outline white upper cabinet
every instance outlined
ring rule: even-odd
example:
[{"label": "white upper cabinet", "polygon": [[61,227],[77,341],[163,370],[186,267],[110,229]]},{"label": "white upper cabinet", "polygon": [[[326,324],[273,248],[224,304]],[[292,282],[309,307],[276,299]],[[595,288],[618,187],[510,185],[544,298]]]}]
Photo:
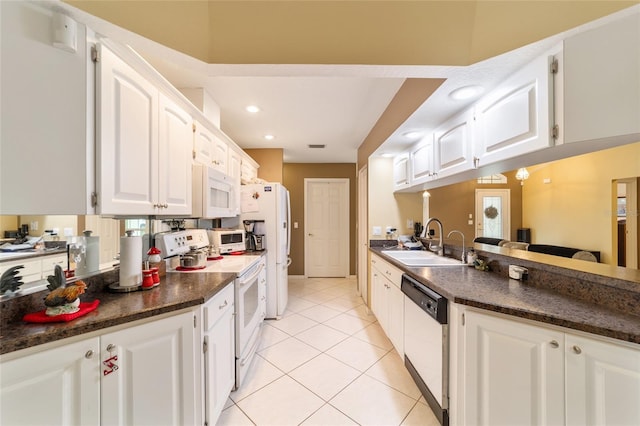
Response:
[{"label": "white upper cabinet", "polygon": [[212,167],[221,172],[221,173],[229,174],[228,165],[228,160],[229,150],[228,146],[225,142],[214,136],[212,150],[213,154],[212,161]]},{"label": "white upper cabinet", "polygon": [[228,166],[228,161],[229,149],[227,144],[215,135],[215,134],[200,123],[196,123],[195,137],[194,142],[194,160],[198,163],[211,167],[225,174],[229,173]]},{"label": "white upper cabinet", "polygon": [[196,122],[195,124],[194,143],[194,148],[193,157],[195,162],[208,166],[212,165],[214,154],[213,150],[214,142],[214,138],[213,133],[200,123]]},{"label": "white upper cabinet", "polygon": [[193,130],[191,116],[171,101],[165,95],[160,94],[159,103],[159,129],[159,171],[158,180],[160,184],[158,200],[164,203],[161,214],[173,214],[186,215],[191,213],[192,178],[191,155],[191,145],[193,138]]},{"label": "white upper cabinet", "polygon": [[409,162],[409,154],[402,154],[394,158],[393,170],[394,184],[394,189],[397,190],[405,188],[410,185]]},{"label": "white upper cabinet", "polygon": [[474,137],[473,130],[473,110],[468,110],[451,118],[441,125],[436,131],[434,137],[436,161],[436,173],[438,178],[452,175],[473,168],[473,154],[472,150]]},{"label": "white upper cabinet", "polygon": [[241,167],[241,184],[248,184],[252,183],[258,176],[258,166],[256,166],[252,160],[248,159],[246,155],[242,158]]},{"label": "white upper cabinet", "polygon": [[411,184],[417,184],[422,183],[432,178],[434,174],[434,151],[433,134],[429,134],[416,144],[412,149],[410,153],[411,169]]},{"label": "white upper cabinet", "polygon": [[94,67],[89,54],[91,46],[87,41],[87,27],[77,23],[77,52],[69,52],[53,46],[52,12],[35,3],[0,1],[0,37],[2,41],[0,52],[1,71],[0,75],[2,122],[0,129],[0,215],[48,214],[92,214],[91,194],[95,189],[93,152],[94,80]]},{"label": "white upper cabinet", "polygon": [[563,110],[564,143],[602,139],[608,139],[617,143],[632,143],[640,140],[640,13],[635,14],[574,36],[565,40],[563,55],[563,82],[564,88]]},{"label": "white upper cabinet", "polygon": [[158,89],[103,45],[98,45],[100,57],[97,70],[97,129],[98,209],[101,214],[156,214],[153,197],[158,193],[157,173],[158,117]]},{"label": "white upper cabinet", "polygon": [[552,130],[553,125],[551,101],[553,88],[550,65],[553,58],[549,55],[543,55],[532,62],[508,78],[496,89],[480,100],[475,106],[476,124],[476,156],[479,160],[477,165],[481,166],[541,149],[553,145]]},{"label": "white upper cabinet", "polygon": [[193,137],[190,116],[161,95],[155,86],[103,45],[98,45],[100,59],[97,71],[97,131],[98,207],[100,214],[127,215],[141,214],[146,215],[191,214],[191,177],[190,154]]}]

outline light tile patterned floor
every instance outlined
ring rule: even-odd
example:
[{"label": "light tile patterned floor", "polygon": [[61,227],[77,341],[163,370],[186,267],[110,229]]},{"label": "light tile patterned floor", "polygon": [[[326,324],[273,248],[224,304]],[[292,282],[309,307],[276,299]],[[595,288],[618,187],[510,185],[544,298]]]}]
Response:
[{"label": "light tile patterned floor", "polygon": [[276,426],[303,425],[408,425],[437,426],[438,422],[403,365],[402,360],[361,298],[356,293],[356,279],[317,278],[313,279],[289,278],[289,305],[282,319],[266,321],[259,350],[244,385],[232,394],[217,424],[222,426],[241,425]]}]

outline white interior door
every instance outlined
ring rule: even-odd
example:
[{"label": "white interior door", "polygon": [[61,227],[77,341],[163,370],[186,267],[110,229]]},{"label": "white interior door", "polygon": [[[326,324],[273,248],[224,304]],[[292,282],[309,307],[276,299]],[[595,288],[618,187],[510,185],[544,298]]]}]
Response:
[{"label": "white interior door", "polygon": [[349,271],[349,179],[305,179],[305,276],[310,277],[348,277]]},{"label": "white interior door", "polygon": [[359,171],[358,178],[358,211],[357,234],[358,243],[357,258],[357,271],[358,293],[367,301],[367,290],[368,252],[368,213],[367,209],[368,201],[368,195],[367,191],[368,187],[368,170],[366,166]]},{"label": "white interior door", "polygon": [[476,189],[476,237],[481,237],[498,238],[510,240],[510,189]]}]

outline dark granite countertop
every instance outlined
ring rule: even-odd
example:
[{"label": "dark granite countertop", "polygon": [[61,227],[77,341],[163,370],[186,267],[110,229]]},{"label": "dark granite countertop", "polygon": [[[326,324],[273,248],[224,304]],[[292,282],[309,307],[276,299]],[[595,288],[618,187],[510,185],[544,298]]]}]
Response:
[{"label": "dark granite countertop", "polygon": [[226,273],[168,274],[162,278],[159,286],[150,290],[127,293],[110,293],[105,290],[111,282],[117,280],[117,271],[113,277],[90,282],[86,293],[80,297],[82,302],[89,302],[99,298],[100,304],[96,310],[81,317],[65,323],[33,324],[20,320],[24,314],[44,309],[42,299],[47,292],[35,293],[32,298],[26,296],[2,303],[3,316],[0,331],[0,355],[14,351],[142,319],[202,304],[235,279],[236,273]]},{"label": "dark granite countertop", "polygon": [[591,282],[584,273],[578,273],[576,278],[569,278],[570,272],[564,271],[566,275],[554,274],[544,270],[544,265],[538,265],[540,270],[532,270],[532,264],[528,265],[530,272],[529,280],[523,282],[510,279],[504,272],[504,267],[496,266],[497,272],[483,272],[471,267],[408,267],[386,255],[384,249],[372,246],[371,251],[382,256],[385,260],[401,269],[430,288],[445,296],[453,302],[478,308],[609,337],[635,343],[640,343],[640,314],[638,310],[640,299],[640,283],[635,291],[621,288],[619,293],[611,294],[617,290]]}]

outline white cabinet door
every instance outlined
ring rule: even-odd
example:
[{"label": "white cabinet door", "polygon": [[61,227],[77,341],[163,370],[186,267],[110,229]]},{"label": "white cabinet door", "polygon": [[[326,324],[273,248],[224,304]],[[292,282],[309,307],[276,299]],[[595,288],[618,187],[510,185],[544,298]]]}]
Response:
[{"label": "white cabinet door", "polygon": [[514,157],[553,145],[551,130],[553,125],[551,104],[553,87],[550,68],[551,59],[550,55],[543,55],[509,77],[497,88],[481,99],[475,106],[476,122],[476,155],[479,159],[479,166]]},{"label": "white cabinet door", "polygon": [[411,164],[411,185],[422,183],[432,178],[434,171],[434,151],[433,134],[427,136],[422,140],[412,149],[410,154]]},{"label": "white cabinet door", "polygon": [[241,181],[242,167],[242,159],[241,154],[236,151],[232,149],[229,149],[228,173],[235,185],[236,191],[235,205],[233,206],[233,210],[237,216],[240,214]]},{"label": "white cabinet door", "polygon": [[388,281],[389,286],[387,289],[386,296],[388,300],[388,322],[387,324],[388,336],[399,355],[403,358],[404,356],[404,295],[399,287]]},{"label": "white cabinet door", "polygon": [[101,339],[100,359],[101,391],[101,425],[124,425],[195,424],[197,405],[195,352],[195,335],[193,313],[188,312],[178,315],[103,335]]},{"label": "white cabinet door", "polygon": [[589,140],[606,139],[619,143],[632,143],[640,140],[640,14],[636,13],[625,18],[574,36],[564,40],[563,69],[564,97],[563,102],[564,142],[569,143]]},{"label": "white cabinet door", "polygon": [[217,170],[224,174],[228,174],[228,145],[223,141],[214,135],[213,140],[213,144],[212,148],[213,152],[213,162],[212,166]]},{"label": "white cabinet door", "polygon": [[567,334],[565,342],[566,352],[567,402],[567,425],[640,425],[640,348],[634,348],[575,335]]},{"label": "white cabinet door", "polygon": [[86,26],[78,21],[75,27],[74,39],[77,43],[77,51],[72,53],[54,46],[53,15],[49,5],[31,2],[11,1],[0,1],[0,28],[1,93],[0,160],[0,215],[49,214],[85,214],[94,212],[90,205],[91,193],[95,190],[94,137],[94,68],[90,61]]},{"label": "white cabinet door", "polygon": [[95,337],[0,363],[0,423],[4,425],[100,425],[100,375],[99,338]]},{"label": "white cabinet door", "polygon": [[235,384],[235,331],[234,308],[234,285],[230,284],[203,307],[205,354],[204,352],[205,366],[205,390],[204,395],[205,423],[211,425],[215,424],[222,411],[231,391]]},{"label": "white cabinet door", "polygon": [[156,214],[155,199],[158,192],[158,90],[131,67],[102,45],[98,45],[101,59],[97,67],[97,109],[96,113],[97,129],[97,182],[99,201],[98,210],[103,214]]},{"label": "white cabinet door", "polygon": [[473,132],[473,110],[468,110],[451,118],[444,123],[435,131],[434,138],[436,161],[436,177],[439,178],[452,175],[473,168],[473,154],[472,150],[474,133]]},{"label": "white cabinet door", "polygon": [[402,273],[401,271],[383,260],[379,256],[372,255],[371,262],[372,290],[372,309],[385,333],[401,356],[404,354],[404,296],[399,286]]},{"label": "white cabinet door", "polygon": [[258,168],[251,163],[248,159],[243,159],[241,165],[241,184],[250,184],[254,182],[258,175]]},{"label": "white cabinet door", "polygon": [[564,424],[564,334],[551,330],[472,311],[466,311],[464,330],[464,362],[465,382],[462,391],[464,406],[464,424],[475,425],[555,425]]},{"label": "white cabinet door", "polygon": [[159,98],[159,166],[158,180],[160,184],[158,190],[158,204],[162,206],[158,209],[160,214],[170,214],[187,215],[191,214],[192,205],[191,200],[192,190],[191,146],[193,138],[193,131],[192,120],[189,114],[176,105],[165,96],[161,94]]},{"label": "white cabinet door", "polygon": [[208,166],[212,166],[214,159],[214,153],[213,149],[214,145],[214,137],[212,132],[208,130],[205,126],[197,122],[195,124],[194,148],[193,157],[195,162]]},{"label": "white cabinet door", "polygon": [[397,190],[402,189],[409,186],[410,182],[409,165],[409,158],[408,154],[403,154],[394,158],[393,171],[394,185],[394,189]]}]

